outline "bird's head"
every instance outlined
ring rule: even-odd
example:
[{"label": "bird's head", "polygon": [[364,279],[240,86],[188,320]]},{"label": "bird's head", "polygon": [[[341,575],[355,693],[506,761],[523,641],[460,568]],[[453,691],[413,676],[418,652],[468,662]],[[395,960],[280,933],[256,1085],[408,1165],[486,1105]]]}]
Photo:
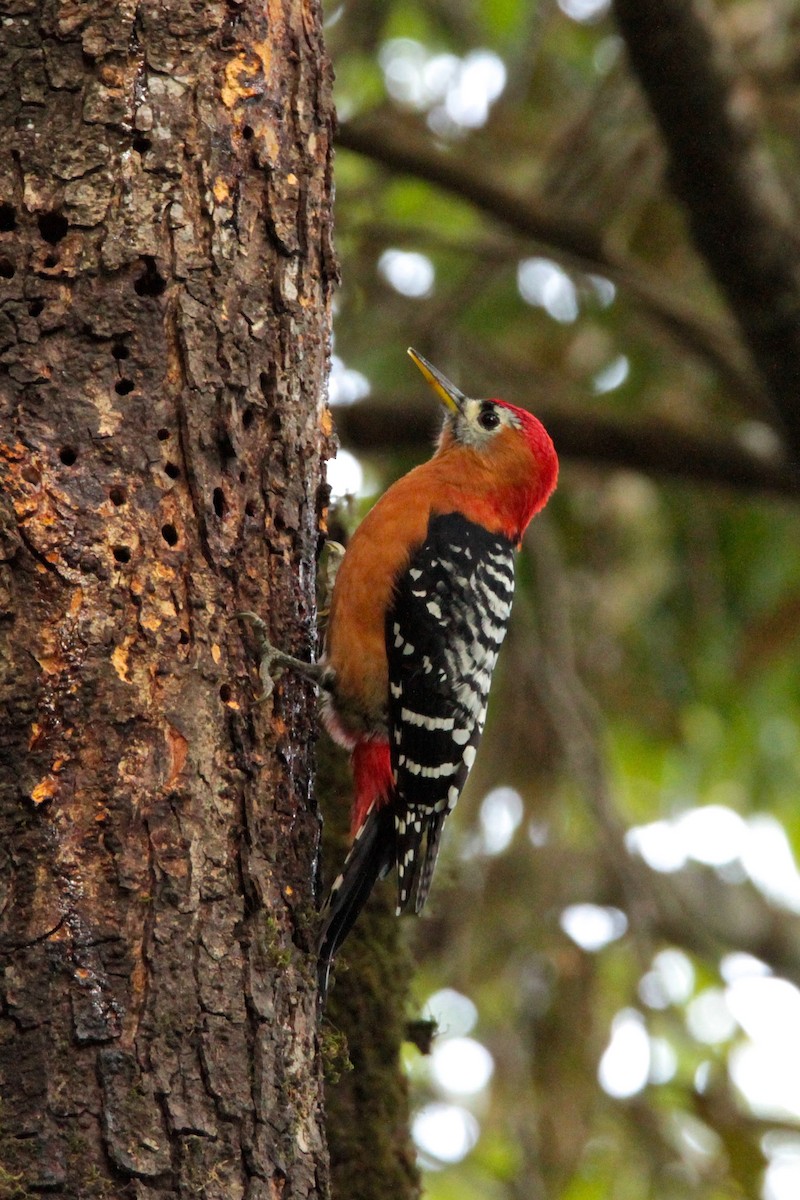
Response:
[{"label": "bird's head", "polygon": [[467,451],[467,458],[477,474],[494,485],[500,495],[506,493],[514,509],[514,519],[520,536],[533,515],[543,507],[556,485],[558,470],[558,459],[553,443],[540,421],[528,411],[497,399],[473,399],[464,394],[425,358],[409,347],[409,354],[446,409],[438,454],[447,455],[455,450]]}]

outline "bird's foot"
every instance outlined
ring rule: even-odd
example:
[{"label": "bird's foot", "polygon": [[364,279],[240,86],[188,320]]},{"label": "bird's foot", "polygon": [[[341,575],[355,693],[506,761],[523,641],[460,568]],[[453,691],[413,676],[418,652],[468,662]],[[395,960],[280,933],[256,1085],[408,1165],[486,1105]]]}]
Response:
[{"label": "bird's foot", "polygon": [[234,614],[236,618],[251,625],[254,631],[260,660],[259,665],[259,675],[263,689],[262,700],[268,699],[274,689],[274,682],[284,669],[291,669],[309,679],[319,686],[324,684],[324,670],[319,664],[307,663],[283,652],[273,646],[269,639],[266,622],[253,611],[241,611]]},{"label": "bird's foot", "polygon": [[317,611],[318,621],[322,627],[326,624],[329,616],[333,590],[337,574],[345,553],[345,546],[329,538],[324,544],[317,568],[316,585]]}]

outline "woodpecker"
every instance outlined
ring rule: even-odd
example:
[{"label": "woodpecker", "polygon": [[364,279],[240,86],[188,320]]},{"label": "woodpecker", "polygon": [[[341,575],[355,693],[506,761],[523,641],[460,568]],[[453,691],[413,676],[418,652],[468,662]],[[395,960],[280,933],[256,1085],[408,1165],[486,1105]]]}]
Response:
[{"label": "woodpecker", "polygon": [[498,399],[469,399],[424,357],[410,348],[408,353],[445,407],[443,427],[434,456],[392,485],[363,520],[350,541],[336,576],[323,656],[318,664],[305,664],[270,647],[261,621],[262,675],[285,665],[312,677],[322,688],[322,717],[331,736],[351,752],[354,780],[351,830],[354,842],[327,901],[319,947],[320,996],[324,1000],[333,959],[375,884],[394,867],[397,873],[397,913],[420,912],[428,895],[445,819],[457,802],[475,758],[484,723],[491,677],[510,616],[514,585],[514,556],[529,521],[545,504],[557,483],[558,459],[550,437],[534,415]]}]

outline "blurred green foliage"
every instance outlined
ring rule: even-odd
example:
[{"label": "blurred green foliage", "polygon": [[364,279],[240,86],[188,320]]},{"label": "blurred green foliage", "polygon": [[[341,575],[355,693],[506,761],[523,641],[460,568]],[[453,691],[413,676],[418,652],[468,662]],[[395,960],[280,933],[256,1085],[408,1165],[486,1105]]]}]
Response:
[{"label": "blurred green foliage", "polygon": [[[631,424],[649,453],[614,468],[566,448],[558,493],[524,546],[513,626],[496,681],[484,743],[471,783],[452,821],[428,912],[412,930],[419,964],[412,1015],[441,987],[457,989],[477,1005],[474,1037],[491,1051],[495,1074],[475,1097],[444,1092],[429,1060],[409,1054],[412,1093],[419,1112],[434,1100],[472,1113],[480,1134],[473,1148],[449,1166],[426,1152],[428,1200],[713,1200],[800,1195],[800,1087],[792,1109],[779,1070],[800,1077],[800,1051],[787,1009],[774,1011],[773,1044],[740,1017],[735,990],[764,971],[800,985],[800,881],[788,850],[800,853],[800,525],[796,500],[704,480],[701,470],[658,468],[658,432],[665,421],[686,435],[726,438],[768,459],[780,439],[725,308],[689,239],[684,214],[670,197],[664,154],[606,7],[511,0],[333,3],[327,14],[343,134],[336,165],[338,243],[343,275],[336,319],[336,356],[368,379],[371,394],[342,416],[343,437],[385,483],[410,465],[408,444],[399,453],[369,414],[412,410],[421,388],[404,348],[415,344],[472,395],[500,395],[534,409]],[[793,0],[729,0],[713,8],[716,34],[728,48],[736,79],[790,194],[797,200],[800,20]],[[615,1017],[637,1011],[651,1041],[651,1081],[613,1096],[597,1079]],[[592,951],[577,945],[560,924],[565,909],[581,903],[626,914],[627,932]],[[480,199],[488,181],[575,235],[534,240]],[[523,814],[498,851],[485,798],[498,785],[517,789]],[[684,996],[658,995],[653,962],[670,947],[679,951],[692,979]],[[423,295],[407,294],[414,282],[385,268],[387,249],[423,255],[435,278]],[[656,844],[679,847],[672,870],[652,868],[624,832],[656,823]],[[695,1019],[710,988],[739,1016],[719,1038]],[[752,1051],[774,1111],[737,1085],[736,1054]],[[537,303],[523,299],[521,265],[535,258],[550,266]],[[459,185],[430,181],[430,156],[461,171]],[[703,837],[680,816],[711,806]],[[493,73],[496,94],[479,120],[481,90]],[[617,361],[625,366],[607,388],[602,374]],[[722,347],[732,370],[723,372],[710,344]],[[421,436],[411,458],[430,452]],[[602,252],[593,264],[588,235]]]}]

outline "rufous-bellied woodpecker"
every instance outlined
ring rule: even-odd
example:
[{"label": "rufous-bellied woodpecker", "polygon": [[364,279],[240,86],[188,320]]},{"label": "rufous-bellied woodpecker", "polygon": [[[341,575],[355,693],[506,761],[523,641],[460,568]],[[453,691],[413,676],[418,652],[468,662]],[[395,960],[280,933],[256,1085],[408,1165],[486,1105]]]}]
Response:
[{"label": "rufous-bellied woodpecker", "polygon": [[317,680],[323,692],[323,720],[332,737],[351,752],[355,787],[352,815],[353,844],[326,904],[319,953],[320,992],[324,1000],[332,961],[376,882],[395,866],[397,871],[397,912],[420,912],[428,894],[444,821],[458,800],[472,766],[484,724],[491,677],[510,615],[514,584],[514,555],[530,519],[543,507],[557,483],[558,459],[549,435],[533,414],[497,399],[469,399],[421,355],[408,352],[445,407],[444,424],[435,455],[392,485],[366,516],[351,539],[335,580],[324,652],[319,664],[306,664],[274,650],[262,637],[266,668],[289,666]]}]

